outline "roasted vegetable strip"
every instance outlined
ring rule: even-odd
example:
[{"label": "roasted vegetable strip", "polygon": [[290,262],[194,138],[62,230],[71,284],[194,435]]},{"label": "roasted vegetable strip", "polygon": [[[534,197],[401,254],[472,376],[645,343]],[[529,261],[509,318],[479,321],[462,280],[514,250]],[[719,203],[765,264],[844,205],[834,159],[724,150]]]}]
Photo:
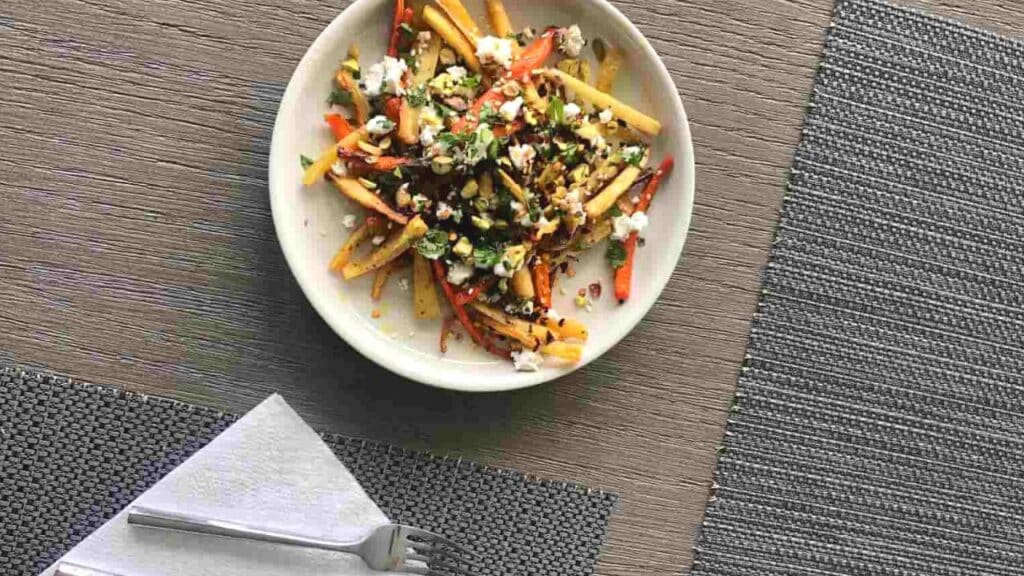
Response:
[{"label": "roasted vegetable strip", "polygon": [[466,37],[450,22],[446,16],[431,5],[424,6],[423,15],[424,21],[447,43],[463,58],[471,70],[478,73],[481,71],[481,64],[476,55],[474,47]]},{"label": "roasted vegetable strip", "polygon": [[382,298],[383,291],[390,277],[396,266],[397,260],[393,260],[387,264],[377,269],[371,291],[371,299],[374,301],[378,301]]},{"label": "roasted vegetable strip", "polygon": [[444,12],[472,45],[475,49],[478,40],[483,35],[465,7],[460,0],[436,0],[438,4]]},{"label": "roasted vegetable strip", "polygon": [[500,38],[505,38],[513,34],[514,30],[507,12],[501,0],[486,0],[486,6],[489,22],[494,35]]},{"label": "roasted vegetable strip", "polygon": [[455,302],[455,294],[453,289],[446,279],[447,274],[442,263],[436,260],[432,262],[436,279],[440,283],[445,294],[458,319],[472,339],[479,345],[489,352],[497,356],[508,359],[510,353],[495,346],[493,342],[486,338],[472,322],[469,317],[464,306],[460,305]]},{"label": "roasted vegetable strip", "polygon": [[548,78],[556,80],[575,93],[578,98],[600,109],[606,108],[611,109],[615,116],[624,121],[643,133],[654,136],[660,133],[662,126],[657,120],[620,101],[609,94],[599,90],[560,70],[554,69],[544,69],[543,74]]},{"label": "roasted vegetable strip", "polygon": [[540,260],[534,264],[532,271],[532,278],[537,299],[540,306],[546,309],[552,306],[551,280],[550,269],[547,260]]},{"label": "roasted vegetable strip", "polygon": [[408,217],[396,211],[381,198],[365,188],[357,179],[349,177],[340,177],[332,174],[330,178],[336,188],[349,198],[368,209],[373,210],[385,216],[396,223],[404,225],[409,221]]},{"label": "roasted vegetable strip", "polygon": [[369,240],[376,234],[383,232],[385,229],[381,218],[377,216],[369,216],[366,221],[351,234],[332,259],[329,266],[332,271],[339,272],[350,260],[355,251],[365,242]]},{"label": "roasted vegetable strip", "polygon": [[413,291],[415,315],[419,319],[429,320],[440,317],[440,308],[429,261],[418,253],[413,253]]},{"label": "roasted vegetable strip", "polygon": [[401,230],[396,232],[382,244],[378,250],[370,254],[367,259],[357,262],[349,262],[341,269],[346,281],[376,270],[402,255],[411,247],[413,243],[424,235],[427,230],[427,226],[419,216],[413,219]]},{"label": "roasted vegetable strip", "polygon": [[323,117],[330,127],[334,136],[336,141],[340,141],[353,132],[354,129],[344,117],[339,114],[327,114]]},{"label": "roasted vegetable strip", "polygon": [[387,55],[393,57],[398,57],[398,48],[401,32],[401,26],[405,19],[405,0],[395,0],[395,5],[388,50]]},{"label": "roasted vegetable strip", "polygon": [[641,174],[641,169],[635,166],[627,166],[621,173],[598,194],[586,203],[585,208],[588,218],[592,220],[596,220],[603,214],[613,206],[621,195],[625,194]]},{"label": "roasted vegetable strip", "polygon": [[[616,298],[621,302],[628,300],[631,292],[631,283],[635,253],[639,233],[633,231],[624,242],[626,256],[624,264],[616,270],[614,284]],[[663,161],[644,189],[636,206],[636,212],[646,212],[664,176],[672,170],[674,163],[673,156],[668,156]]]}]

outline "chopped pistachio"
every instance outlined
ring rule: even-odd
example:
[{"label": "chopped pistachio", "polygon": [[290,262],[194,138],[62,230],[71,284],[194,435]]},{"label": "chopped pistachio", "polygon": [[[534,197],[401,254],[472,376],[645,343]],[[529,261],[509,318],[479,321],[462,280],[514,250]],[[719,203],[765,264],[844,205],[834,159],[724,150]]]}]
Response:
[{"label": "chopped pistachio", "polygon": [[471,220],[472,224],[477,228],[483,231],[489,230],[492,226],[492,222],[488,218],[476,215],[472,215]]},{"label": "chopped pistachio", "polygon": [[377,184],[372,181],[362,177],[361,176],[358,180],[359,183],[363,185],[366,189],[371,190],[377,190]]},{"label": "chopped pistachio", "polygon": [[343,61],[342,68],[352,74],[354,78],[358,78],[360,71],[360,66],[357,59],[351,57]]},{"label": "chopped pistachio", "polygon": [[412,201],[412,197],[408,190],[408,186],[404,186],[400,187],[396,193],[396,197],[395,198],[397,206],[401,208],[405,208],[411,205]]},{"label": "chopped pistachio", "polygon": [[479,191],[479,185],[476,179],[469,179],[463,187],[461,191],[461,196],[466,199],[472,198],[478,195]]},{"label": "chopped pistachio", "polygon": [[452,249],[452,252],[464,258],[469,256],[473,251],[473,245],[467,236],[462,236],[456,243]]},{"label": "chopped pistachio", "polygon": [[445,47],[440,50],[439,57],[440,63],[446,66],[453,65],[456,61],[456,57],[455,53],[450,47]]},{"label": "chopped pistachio", "polygon": [[570,173],[570,177],[573,183],[580,183],[584,181],[589,177],[590,173],[590,166],[587,164],[580,164]]},{"label": "chopped pistachio", "polygon": [[453,158],[446,156],[437,156],[431,160],[431,167],[434,173],[441,175],[447,174],[451,172],[453,168]]},{"label": "chopped pistachio", "polygon": [[509,224],[506,220],[502,219],[496,219],[493,224],[493,227],[499,229],[507,229],[509,225]]}]

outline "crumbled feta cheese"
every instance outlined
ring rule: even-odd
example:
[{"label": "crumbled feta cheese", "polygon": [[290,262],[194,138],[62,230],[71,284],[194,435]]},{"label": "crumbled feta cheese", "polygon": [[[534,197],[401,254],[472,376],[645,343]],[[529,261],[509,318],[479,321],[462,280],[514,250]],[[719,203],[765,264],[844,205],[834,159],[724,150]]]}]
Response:
[{"label": "crumbled feta cheese", "polygon": [[569,27],[561,29],[559,36],[559,50],[568,56],[575,58],[579,56],[586,42],[583,37],[582,32],[579,26],[575,24]]},{"label": "crumbled feta cheese", "polygon": [[602,111],[598,114],[599,119],[602,123],[606,123],[611,122],[614,118],[614,114],[610,108]]},{"label": "crumbled feta cheese", "polygon": [[570,121],[574,120],[579,117],[582,111],[578,105],[574,103],[569,103],[564,106],[563,112],[565,120]]},{"label": "crumbled feta cheese", "polygon": [[374,64],[367,69],[363,76],[366,95],[370,97],[379,96],[383,91],[402,96],[405,92],[401,81],[408,68],[406,62],[386,55],[381,62]]},{"label": "crumbled feta cheese", "polygon": [[623,160],[629,164],[638,165],[642,160],[645,151],[643,147],[635,145],[622,147],[621,153]]},{"label": "crumbled feta cheese", "polygon": [[613,230],[611,237],[613,240],[623,241],[632,233],[641,231],[648,225],[648,218],[644,212],[638,211],[629,216],[623,214],[612,218]]},{"label": "crumbled feta cheese", "polygon": [[423,43],[427,43],[432,39],[432,35],[431,31],[420,31],[417,35],[418,42]]},{"label": "crumbled feta cheese", "polygon": [[390,133],[395,127],[395,123],[383,115],[378,115],[368,120],[366,126],[367,132],[372,135],[380,136]]},{"label": "crumbled feta cheese", "polygon": [[386,240],[386,236],[382,235],[377,235],[372,238],[372,242],[375,246],[379,246],[380,245]]},{"label": "crumbled feta cheese", "polygon": [[461,285],[474,275],[474,268],[472,265],[457,261],[451,264],[448,269],[447,278],[448,282],[455,285]]},{"label": "crumbled feta cheese", "polygon": [[510,158],[514,166],[521,172],[528,172],[536,155],[534,148],[528,144],[513,145],[508,148]]},{"label": "crumbled feta cheese", "polygon": [[630,197],[630,202],[635,205],[636,203],[637,205],[640,201],[640,196]]},{"label": "crumbled feta cheese", "polygon": [[514,275],[514,271],[511,271],[506,268],[503,261],[496,264],[493,268],[493,273],[497,276],[504,278],[510,278]]},{"label": "crumbled feta cheese", "polygon": [[411,198],[412,205],[411,206],[414,212],[421,212],[428,208],[431,203],[430,199],[422,194],[418,193]]},{"label": "crumbled feta cheese", "polygon": [[540,229],[545,228],[551,224],[551,221],[549,220],[542,214],[539,220],[534,223],[534,227]]},{"label": "crumbled feta cheese", "polygon": [[517,371],[524,371],[533,372],[538,371],[540,366],[543,362],[543,355],[529,350],[523,350],[521,351],[512,351],[511,356],[514,366]]},{"label": "crumbled feta cheese", "polygon": [[446,220],[452,217],[454,212],[451,206],[444,202],[439,202],[435,213],[436,217],[440,220]]},{"label": "crumbled feta cheese", "polygon": [[495,62],[506,68],[510,67],[513,55],[513,40],[509,39],[498,38],[493,36],[484,36],[478,40],[477,44],[476,55],[483,63]]},{"label": "crumbled feta cheese", "polygon": [[546,313],[547,318],[556,322],[562,319],[562,316],[553,308],[549,308]]},{"label": "crumbled feta cheese", "polygon": [[512,200],[509,204],[510,208],[513,212],[513,213],[518,214],[524,211],[525,209],[524,205],[516,200]]},{"label": "crumbled feta cheese", "polygon": [[517,303],[511,303],[506,305],[504,309],[509,314],[520,315],[532,315],[534,310],[534,304],[532,300],[524,300]]},{"label": "crumbled feta cheese", "polygon": [[446,71],[449,75],[454,83],[460,83],[467,77],[468,73],[465,67],[459,66],[451,66],[446,69]]},{"label": "crumbled feta cheese", "polygon": [[518,115],[523,104],[523,97],[518,97],[513,100],[503,103],[499,109],[499,115],[508,122],[513,122]]},{"label": "crumbled feta cheese", "polygon": [[354,228],[356,223],[356,216],[353,214],[347,214],[342,218],[342,222],[345,228],[350,229]]},{"label": "crumbled feta cheese", "polygon": [[347,164],[343,161],[339,159],[332,164],[331,168],[331,172],[335,175],[340,177],[344,177],[348,175]]},{"label": "crumbled feta cheese", "polygon": [[399,288],[403,291],[408,291],[410,287],[410,283],[408,278],[400,278],[398,281]]},{"label": "crumbled feta cheese", "polygon": [[440,130],[439,127],[428,124],[424,124],[420,126],[419,140],[422,146],[428,147],[433,145],[436,137]]},{"label": "crumbled feta cheese", "polygon": [[601,135],[597,133],[590,141],[591,145],[600,151],[608,147],[607,142],[605,138]]}]

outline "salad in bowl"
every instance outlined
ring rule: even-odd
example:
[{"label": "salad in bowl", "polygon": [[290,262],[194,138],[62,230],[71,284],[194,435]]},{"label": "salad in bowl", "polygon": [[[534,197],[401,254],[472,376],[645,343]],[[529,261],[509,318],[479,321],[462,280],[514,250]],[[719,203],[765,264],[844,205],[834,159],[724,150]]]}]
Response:
[{"label": "salad in bowl", "polygon": [[[631,296],[635,255],[650,217],[651,200],[673,165],[673,157],[651,158],[651,143],[662,131],[662,122],[610,95],[625,56],[622,49],[598,38],[588,39],[578,25],[515,29],[501,0],[486,0],[488,30],[482,30],[459,0],[437,0],[417,10],[396,0],[385,54],[364,54],[353,43],[335,70],[330,105],[320,129],[331,131],[332,145],[301,158],[304,186],[328,185],[366,210],[364,215],[348,214],[337,225],[350,231],[325,267],[346,281],[372,275],[371,296],[379,302],[395,269],[412,267],[411,288],[402,295],[411,299],[415,318],[439,321],[438,350],[445,354],[451,337],[464,338],[522,371],[536,370],[544,361],[579,363],[588,339],[588,328],[578,318],[603,291],[599,282],[574,294],[575,312],[554,310],[552,294],[563,289],[559,278],[574,275],[574,263],[587,251],[604,250],[614,298],[624,304]],[[583,54],[588,49],[596,56],[596,67]]]}]

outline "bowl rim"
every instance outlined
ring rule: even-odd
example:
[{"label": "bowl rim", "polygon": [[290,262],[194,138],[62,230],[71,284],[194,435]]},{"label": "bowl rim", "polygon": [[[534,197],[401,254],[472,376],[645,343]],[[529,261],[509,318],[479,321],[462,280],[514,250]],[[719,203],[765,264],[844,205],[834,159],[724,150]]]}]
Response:
[{"label": "bowl rim", "polygon": [[454,379],[450,375],[428,370],[417,370],[418,362],[393,356],[388,347],[379,346],[377,342],[362,338],[364,329],[351,327],[335,315],[328,313],[325,291],[317,288],[302,272],[299,238],[284,221],[282,203],[287,195],[283,192],[275,193],[277,158],[284,152],[278,150],[285,131],[295,129],[282,121],[281,111],[293,107],[309,76],[310,56],[343,32],[347,21],[375,8],[377,4],[389,0],[355,0],[332,19],[316,38],[303,55],[290,78],[276,113],[268,159],[268,190],[276,237],[292,274],[307,300],[335,333],[362,355],[387,370],[414,381],[438,388],[463,392],[503,392],[535,386],[567,376],[600,357],[626,337],[647,314],[661,296],[679,262],[689,230],[695,194],[695,159],[689,121],[675,82],[664,63],[648,40],[631,21],[607,0],[585,0],[587,4],[604,11],[627,36],[642,49],[641,57],[652,62],[662,81],[675,88],[671,102],[675,118],[679,119],[681,132],[680,143],[683,150],[683,159],[677,158],[675,171],[682,177],[681,220],[664,257],[672,259],[673,266],[659,266],[647,283],[652,289],[650,298],[639,305],[620,309],[619,314],[624,314],[615,325],[619,335],[598,346],[589,345],[582,361],[562,369],[525,372],[490,373],[486,378],[472,370]]}]

